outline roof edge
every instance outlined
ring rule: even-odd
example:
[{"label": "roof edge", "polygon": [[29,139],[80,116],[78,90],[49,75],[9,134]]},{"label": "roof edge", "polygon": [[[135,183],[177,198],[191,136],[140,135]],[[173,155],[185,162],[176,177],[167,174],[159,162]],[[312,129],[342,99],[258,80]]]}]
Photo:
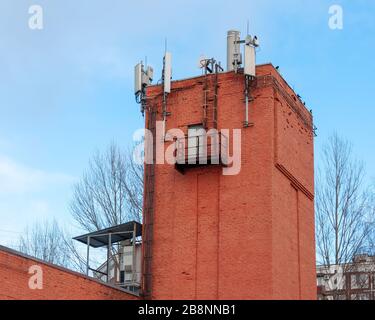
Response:
[{"label": "roof edge", "polygon": [[[185,77],[187,78],[176,79],[172,79],[171,82],[175,83],[184,81],[188,80],[192,80],[204,77],[204,74],[200,74],[202,75],[191,76]],[[275,69],[274,65],[270,62],[267,63],[257,64],[256,67],[272,66]],[[162,86],[162,83],[157,83],[147,86],[147,88],[150,88]],[[230,71],[225,71],[218,73],[220,74],[233,73],[234,71],[232,70]]]}]

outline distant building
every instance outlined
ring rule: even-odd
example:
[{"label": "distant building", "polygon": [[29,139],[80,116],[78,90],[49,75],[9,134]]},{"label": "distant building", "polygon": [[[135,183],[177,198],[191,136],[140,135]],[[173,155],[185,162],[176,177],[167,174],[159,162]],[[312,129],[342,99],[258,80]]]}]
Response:
[{"label": "distant building", "polygon": [[318,300],[375,300],[375,256],[363,255],[357,255],[353,260],[353,262],[346,264],[326,266],[317,266],[317,278]]},{"label": "distant building", "polygon": [[[141,286],[141,267],[142,249],[141,242],[136,243],[134,254],[133,253],[133,248],[130,243],[121,242],[117,253],[110,258],[109,269],[109,277],[108,282],[112,284],[118,285],[138,294]],[[95,271],[93,272],[93,276],[98,279],[105,282],[107,281],[107,260]],[[135,262],[133,263],[133,258]]]}]

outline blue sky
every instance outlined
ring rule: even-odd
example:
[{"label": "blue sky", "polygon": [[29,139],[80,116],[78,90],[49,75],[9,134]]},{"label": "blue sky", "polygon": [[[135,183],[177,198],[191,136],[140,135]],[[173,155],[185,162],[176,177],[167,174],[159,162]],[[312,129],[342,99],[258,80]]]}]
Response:
[{"label": "blue sky", "polygon": [[[375,104],[374,100],[375,4],[373,0],[340,1],[320,0],[258,0],[236,1],[234,6],[230,1],[192,0],[167,1],[81,0],[0,0],[0,244],[10,244],[26,226],[34,222],[54,217],[67,224],[71,223],[68,207],[72,192],[72,185],[87,167],[87,162],[95,150],[102,150],[113,140],[125,147],[131,143],[132,132],[143,126],[143,120],[133,96],[133,65],[147,55],[148,63],[154,66],[156,80],[160,77],[164,40],[168,37],[168,48],[173,54],[173,79],[198,75],[197,60],[202,54],[221,60],[225,66],[226,34],[227,29],[238,29],[245,33],[246,21],[250,19],[250,32],[260,38],[261,48],[258,54],[258,63],[270,62],[280,66],[281,73],[313,110],[318,133],[316,140],[317,155],[323,142],[335,131],[352,141],[356,155],[366,163],[369,180],[375,177],[373,122],[375,118]],[[28,26],[28,8],[34,4],[42,5],[44,12],[44,30],[30,30]],[[341,5],[344,11],[344,30],[332,30],[328,27],[329,7],[335,4]]]}]

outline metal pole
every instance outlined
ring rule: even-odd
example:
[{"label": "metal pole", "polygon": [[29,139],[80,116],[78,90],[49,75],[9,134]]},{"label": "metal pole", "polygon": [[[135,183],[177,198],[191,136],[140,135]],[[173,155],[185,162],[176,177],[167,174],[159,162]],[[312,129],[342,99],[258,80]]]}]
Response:
[{"label": "metal pole", "polygon": [[248,113],[248,104],[249,100],[248,98],[248,94],[246,93],[245,103],[246,107],[245,116],[245,127],[247,127],[249,122],[248,121],[249,118]]},{"label": "metal pole", "polygon": [[88,277],[89,273],[89,254],[90,254],[89,252],[90,248],[89,250],[90,246],[90,236],[88,236],[87,239],[87,253],[86,268],[86,274]]},{"label": "metal pole", "polygon": [[247,76],[245,76],[245,119],[244,126],[245,128],[249,126],[249,77]]},{"label": "metal pole", "polygon": [[133,250],[132,273],[132,283],[136,282],[135,281],[135,257],[136,259],[135,250],[136,233],[136,223],[134,223],[133,226]]},{"label": "metal pole", "polygon": [[109,283],[110,275],[110,258],[111,242],[111,233],[109,233],[108,235],[108,239],[107,256],[107,283]]}]

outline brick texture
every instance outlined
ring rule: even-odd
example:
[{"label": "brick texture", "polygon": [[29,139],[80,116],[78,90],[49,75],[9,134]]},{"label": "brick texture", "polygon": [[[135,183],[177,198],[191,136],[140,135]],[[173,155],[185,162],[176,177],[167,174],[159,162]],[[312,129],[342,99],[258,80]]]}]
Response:
[{"label": "brick texture", "polygon": [[[218,129],[242,129],[242,168],[239,174],[234,176],[223,176],[221,167],[210,166],[188,169],[183,175],[171,165],[155,165],[155,189],[152,264],[152,299],[316,299],[314,235],[314,208],[313,204],[314,182],[312,117],[288,85],[272,65],[257,66],[257,81],[250,92],[254,100],[250,104],[250,121],[254,123],[254,127],[242,128],[245,115],[244,90],[244,76],[231,72],[219,74],[218,105]],[[179,128],[187,132],[188,125],[201,123],[203,110],[203,77],[172,82],[172,91],[168,98],[168,111],[172,113],[167,119],[167,129]],[[158,120],[161,120],[161,86],[148,87],[148,106],[158,111]]]},{"label": "brick texture", "polygon": [[[0,246],[0,300],[76,300],[83,300],[87,299],[94,300],[133,300],[138,299],[138,297],[108,285],[96,281],[78,273],[59,267],[44,263],[36,259],[28,257],[9,249]],[[29,280],[32,274],[29,274],[29,268],[36,265],[40,266],[43,273],[43,289],[37,289],[33,290],[29,288]]]}]

